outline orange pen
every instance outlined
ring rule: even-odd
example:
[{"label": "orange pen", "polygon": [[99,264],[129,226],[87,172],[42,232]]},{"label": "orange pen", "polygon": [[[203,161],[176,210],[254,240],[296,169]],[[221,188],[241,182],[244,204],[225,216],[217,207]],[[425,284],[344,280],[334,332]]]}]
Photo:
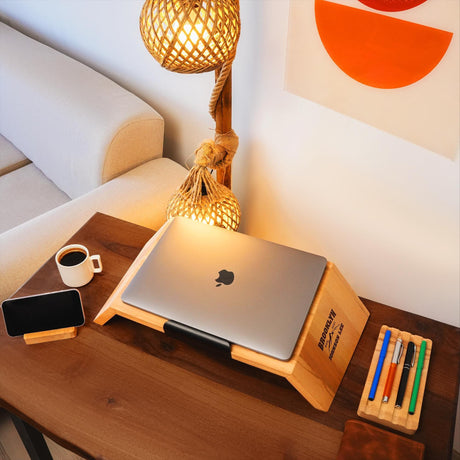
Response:
[{"label": "orange pen", "polygon": [[388,402],[391,392],[396,371],[396,369],[402,355],[403,351],[402,339],[398,338],[396,342],[394,351],[390,367],[388,373],[384,389],[383,396],[383,402]]}]

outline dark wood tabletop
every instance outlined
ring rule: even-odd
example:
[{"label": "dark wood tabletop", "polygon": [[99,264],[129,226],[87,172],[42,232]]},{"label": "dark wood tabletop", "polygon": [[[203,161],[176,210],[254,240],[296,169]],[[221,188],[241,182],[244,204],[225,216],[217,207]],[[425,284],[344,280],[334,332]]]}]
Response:
[{"label": "dark wood tabletop", "polygon": [[[183,342],[118,316],[104,326],[97,325],[92,321],[142,247],[153,234],[152,230],[97,213],[69,242],[85,244],[92,254],[101,254],[104,271],[80,289],[87,323],[79,329],[77,338],[28,346],[21,338],[7,337],[3,321],[0,326],[0,405],[30,424],[60,444],[84,457],[115,460],[169,458],[269,459],[274,458],[311,459],[333,459],[337,456],[346,420],[359,418],[356,413],[380,328],[384,324],[432,339],[433,346],[419,428],[413,436],[396,433],[425,444],[425,459],[451,459],[460,374],[460,329],[368,300],[362,299],[371,315],[330,410],[326,413],[316,410],[283,378],[221,356],[212,350],[195,348]],[[52,258],[15,295],[20,296],[65,289]]]}]

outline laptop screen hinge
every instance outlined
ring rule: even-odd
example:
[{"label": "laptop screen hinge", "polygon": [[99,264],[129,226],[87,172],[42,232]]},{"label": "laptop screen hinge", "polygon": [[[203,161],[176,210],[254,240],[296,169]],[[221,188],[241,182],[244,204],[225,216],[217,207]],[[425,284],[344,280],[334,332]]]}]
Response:
[{"label": "laptop screen hinge", "polygon": [[219,337],[200,330],[172,320],[169,320],[164,323],[163,327],[166,334],[192,344],[193,345],[204,345],[229,355],[231,354],[231,343],[228,341]]}]

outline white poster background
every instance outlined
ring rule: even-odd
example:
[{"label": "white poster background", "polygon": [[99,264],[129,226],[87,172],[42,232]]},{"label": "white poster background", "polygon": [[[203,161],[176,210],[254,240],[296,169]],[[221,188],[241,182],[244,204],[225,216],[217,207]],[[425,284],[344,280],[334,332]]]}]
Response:
[{"label": "white poster background", "polygon": [[459,0],[429,0],[413,9],[396,13],[381,12],[367,7],[357,0],[332,0],[337,3],[452,32],[453,36],[448,50],[438,65],[425,77],[409,86],[393,89],[380,89],[364,85],[351,78],[336,65],[323,46],[317,30],[315,18],[315,0],[290,0],[290,8],[287,47],[286,74],[285,88],[290,92],[352,117],[451,159],[455,159],[458,152],[460,136],[460,103],[459,40],[460,4]]}]

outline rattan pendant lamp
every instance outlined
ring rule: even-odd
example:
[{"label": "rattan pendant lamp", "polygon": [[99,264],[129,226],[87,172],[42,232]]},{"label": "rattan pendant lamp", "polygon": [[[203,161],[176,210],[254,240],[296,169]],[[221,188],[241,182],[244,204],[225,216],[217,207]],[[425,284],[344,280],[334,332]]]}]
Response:
[{"label": "rattan pendant lamp", "polygon": [[[238,228],[240,217],[240,210],[238,202],[231,190],[231,163],[238,145],[238,139],[231,127],[231,68],[235,55],[240,32],[239,0],[146,0],[140,16],[140,29],[145,46],[153,57],[166,69],[181,73],[198,73],[215,71],[215,84],[209,103],[209,111],[216,124],[216,133],[215,140],[205,140],[195,152],[195,165],[190,171],[187,179],[170,201],[167,212],[169,218],[178,214],[211,224],[234,230]],[[217,182],[216,182],[208,169],[217,170]]]}]

